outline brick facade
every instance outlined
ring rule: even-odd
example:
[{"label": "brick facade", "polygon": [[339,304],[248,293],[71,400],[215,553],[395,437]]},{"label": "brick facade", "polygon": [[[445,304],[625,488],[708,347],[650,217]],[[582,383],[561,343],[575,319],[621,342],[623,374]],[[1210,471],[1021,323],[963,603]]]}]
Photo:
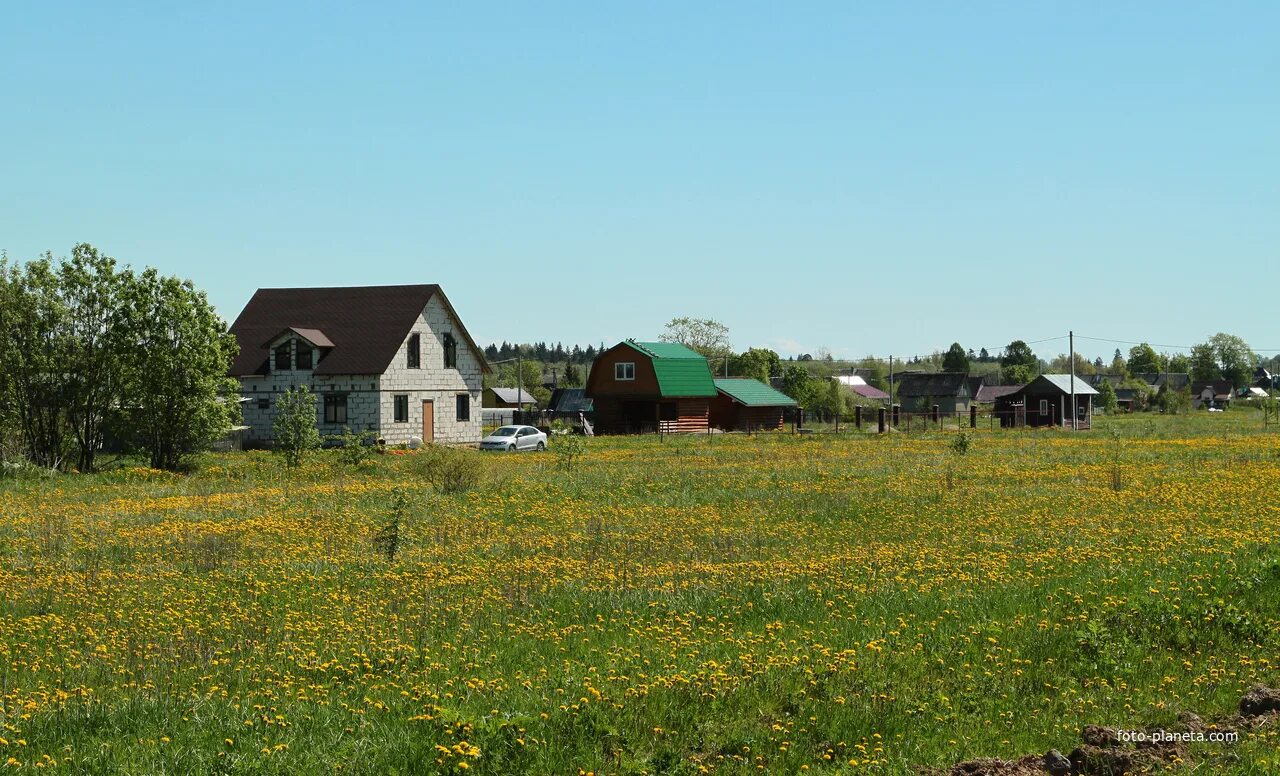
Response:
[{"label": "brick facade", "polygon": [[[470,350],[455,318],[437,296],[430,299],[383,375],[314,375],[311,370],[276,370],[273,355],[270,375],[241,377],[242,394],[248,401],[241,404],[249,443],[270,444],[272,428],[280,396],[294,386],[308,385],[317,396],[316,409],[317,426],[322,435],[340,434],[344,425],[357,432],[372,430],[388,444],[401,444],[423,435],[423,400],[433,401],[434,441],[449,444],[475,444],[481,437],[482,366],[477,354]],[[347,422],[325,423],[323,395],[346,395]],[[291,342],[290,365],[297,364],[297,350],[310,345],[296,335],[284,334],[272,343],[272,347]],[[420,336],[420,367],[408,367],[407,345],[414,332]],[[445,334],[451,334],[456,342],[456,368],[445,368]],[[395,396],[407,396],[408,421],[395,421]],[[470,419],[459,421],[458,395],[466,395]],[[313,351],[313,366],[321,355],[318,349]]]}]

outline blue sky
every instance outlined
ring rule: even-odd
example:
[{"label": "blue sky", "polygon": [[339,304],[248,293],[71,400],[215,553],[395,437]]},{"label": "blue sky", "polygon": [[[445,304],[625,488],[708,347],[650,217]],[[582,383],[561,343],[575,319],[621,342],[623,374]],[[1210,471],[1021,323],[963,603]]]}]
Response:
[{"label": "blue sky", "polygon": [[[735,346],[768,345],[786,354],[827,347],[838,356],[926,353],[956,340],[975,348],[1066,333],[1182,345],[1226,329],[1262,348],[1280,348],[1275,322],[1280,261],[1280,3],[779,3],[489,4],[162,3],[76,4],[50,2],[8,6],[0,23],[0,247],[22,260],[86,240],[122,260],[192,278],[231,319],[256,287],[440,282],[478,340],[607,342],[654,338],[674,315],[712,316],[729,324]],[[1099,343],[1081,352],[1109,355],[1113,346]]]}]

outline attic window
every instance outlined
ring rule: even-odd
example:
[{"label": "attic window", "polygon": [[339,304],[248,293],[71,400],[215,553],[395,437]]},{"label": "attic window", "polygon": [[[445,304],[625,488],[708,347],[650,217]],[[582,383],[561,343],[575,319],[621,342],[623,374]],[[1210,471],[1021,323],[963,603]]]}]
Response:
[{"label": "attic window", "polygon": [[420,368],[420,346],[421,338],[420,334],[414,333],[409,339],[407,349],[407,368]]},{"label": "attic window", "polygon": [[619,362],[615,364],[615,381],[631,381],[635,379],[635,366],[634,362]]},{"label": "attic window", "polygon": [[444,359],[444,368],[457,368],[457,343],[453,336],[449,333],[445,333],[443,337]]},{"label": "attic window", "polygon": [[313,363],[312,364],[313,352],[310,346],[301,342],[297,342],[296,369],[312,369]]},{"label": "attic window", "polygon": [[274,368],[278,371],[285,371],[291,369],[291,343],[287,342],[275,348],[274,355]]}]

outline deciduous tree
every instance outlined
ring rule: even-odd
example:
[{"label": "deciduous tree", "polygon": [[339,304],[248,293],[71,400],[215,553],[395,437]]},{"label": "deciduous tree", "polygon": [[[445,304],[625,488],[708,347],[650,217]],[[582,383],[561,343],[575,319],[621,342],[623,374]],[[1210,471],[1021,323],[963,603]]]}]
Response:
[{"label": "deciduous tree", "polygon": [[185,468],[191,456],[226,434],[239,417],[239,385],[227,375],[238,345],[202,291],[197,290],[190,281],[160,275],[156,270],[149,268],[129,281],[124,317],[129,346],[125,355],[127,412],[139,449],[148,455],[152,467],[171,470]]}]

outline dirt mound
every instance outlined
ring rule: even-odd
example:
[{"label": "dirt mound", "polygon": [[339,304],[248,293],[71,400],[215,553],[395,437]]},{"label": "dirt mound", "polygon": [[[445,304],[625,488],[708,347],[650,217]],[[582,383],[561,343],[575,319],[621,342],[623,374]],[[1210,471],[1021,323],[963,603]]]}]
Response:
[{"label": "dirt mound", "polygon": [[1273,724],[1280,725],[1280,690],[1256,684],[1240,699],[1238,714],[1206,722],[1196,714],[1185,711],[1171,729],[1149,729],[1134,743],[1124,740],[1135,736],[1122,735],[1118,729],[1096,725],[1086,725],[1081,732],[1081,743],[1065,757],[1055,748],[1042,756],[1030,755],[1014,760],[983,758],[957,763],[949,771],[921,769],[920,773],[929,776],[1028,776],[1048,773],[1052,776],[1119,776],[1150,771],[1154,766],[1176,760],[1187,762],[1189,754],[1184,743],[1168,740],[1167,733],[1198,733],[1211,729],[1225,732],[1242,729],[1255,729]]},{"label": "dirt mound", "polygon": [[1260,685],[1254,685],[1241,699],[1239,705],[1239,714],[1243,717],[1257,717],[1270,714],[1280,713],[1280,691]]},{"label": "dirt mound", "polygon": [[958,763],[950,771],[942,772],[953,776],[1042,776],[1046,772],[1043,766],[1042,758],[1032,755],[1013,761],[1009,761],[992,758],[984,758]]}]

